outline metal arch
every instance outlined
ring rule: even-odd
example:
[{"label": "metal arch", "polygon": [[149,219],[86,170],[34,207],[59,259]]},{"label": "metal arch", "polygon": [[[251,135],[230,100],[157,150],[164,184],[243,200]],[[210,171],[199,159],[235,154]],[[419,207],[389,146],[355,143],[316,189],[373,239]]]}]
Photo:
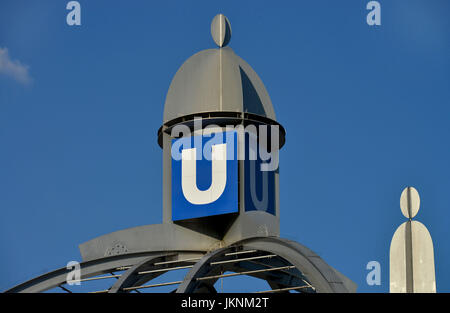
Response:
[{"label": "metal arch", "polygon": [[[103,274],[108,273],[112,270],[126,266],[132,266],[154,256],[163,254],[159,251],[154,251],[152,252],[127,254],[119,255],[92,260],[80,263],[81,275],[81,279]],[[59,286],[66,283],[67,275],[71,270],[70,270],[64,267],[37,277],[25,282],[5,291],[5,293],[33,293],[42,292]],[[166,255],[172,253],[168,252],[164,252]]]},{"label": "metal arch", "polygon": [[[196,257],[192,257],[192,251],[166,251],[168,252],[152,256],[138,263],[131,267],[124,273],[120,277],[120,278],[112,287],[107,290],[98,291],[98,293],[124,293],[145,288],[157,287],[167,285],[179,284],[181,281],[162,283],[150,285],[144,285],[145,283],[166,273],[169,271],[193,267],[192,264],[201,259],[205,252],[197,252],[193,254],[201,254]],[[205,284],[202,288],[206,288],[206,292],[216,292],[216,290]],[[171,266],[176,263],[175,267]]]},{"label": "metal arch", "polygon": [[[228,247],[216,250],[204,256],[187,274],[183,282],[177,289],[176,293],[194,293],[199,286],[198,278],[208,275],[213,275],[221,270],[218,266],[214,267],[209,265],[212,260],[220,259],[227,251],[239,246],[246,250],[257,250],[272,253],[291,263],[297,269],[306,277],[317,292],[349,292],[356,291],[351,289],[350,283],[345,281],[337,272],[312,251],[305,247],[295,242],[284,239],[272,237],[257,237],[240,241]],[[277,285],[272,284],[272,289]],[[212,284],[216,283],[213,280]]]},{"label": "metal arch", "polygon": [[[266,249],[245,249],[239,242],[230,246],[216,250],[205,256],[198,262],[186,276],[184,281],[179,287],[177,292],[182,293],[203,292],[200,289],[206,284],[212,287],[219,277],[224,277],[238,275],[246,275],[265,280],[268,282],[272,289],[277,289],[290,286],[294,283],[294,285],[303,285],[307,288],[311,288],[305,277],[288,261],[280,258]],[[250,257],[239,258],[235,259],[227,259],[228,254],[239,254],[249,252]],[[228,271],[235,272],[235,274],[217,275]]]},{"label": "metal arch", "polygon": [[167,261],[167,257],[175,257],[179,256],[179,253],[170,254],[164,253],[160,253],[162,254],[152,256],[136,264],[126,271],[115,283],[108,292],[111,293],[116,293],[127,292],[122,290],[125,288],[139,286],[167,272],[167,271],[154,272],[143,275],[139,275],[139,273],[154,268],[154,263],[161,261]]},{"label": "metal arch", "polygon": [[[266,280],[273,289],[282,289],[286,286],[301,284],[303,276],[314,288],[316,292],[356,292],[356,285],[331,267],[312,251],[298,243],[276,237],[256,237],[237,242],[227,247],[216,250],[205,255],[193,266],[179,286],[176,292],[215,292],[214,285],[218,278],[214,277],[206,280],[197,279],[208,275],[212,276],[220,274],[226,271],[240,272],[244,269],[245,274]],[[192,254],[192,251],[175,251],[157,251],[119,255],[97,259],[80,263],[81,273],[81,279],[103,274],[125,267],[131,266],[108,291],[111,292],[118,292],[126,287],[139,286],[146,281],[150,280],[161,274],[166,273],[164,265],[154,272],[150,270],[148,274],[140,275],[147,267],[151,268],[159,258],[167,258],[185,253]],[[281,271],[277,271],[277,275],[267,275],[260,273],[263,271],[251,271],[255,268],[245,268],[250,264],[240,261],[238,265],[226,262],[219,262],[226,259],[226,251],[236,252],[239,248],[248,251],[254,250],[273,254],[274,258],[259,264],[254,260],[250,261],[258,266],[279,267],[288,264],[293,265],[292,271],[288,271],[286,276]],[[54,271],[35,278],[10,289],[4,292],[42,292],[65,284],[69,271],[66,267]],[[210,266],[211,260],[220,263],[215,266]],[[198,251],[202,256],[205,252]],[[180,259],[180,263],[187,263]]]},{"label": "metal arch", "polygon": [[[293,265],[286,260],[277,256],[275,257],[265,258],[261,260],[253,260],[241,262],[241,261],[230,266],[227,270],[237,273],[248,273],[246,275],[261,279],[266,281],[272,289],[280,289],[295,286],[304,286],[303,290],[309,292],[314,291],[307,279],[297,268],[291,268]],[[267,255],[266,250],[263,254]]]},{"label": "metal arch", "polygon": [[356,286],[348,280],[344,279],[343,275],[339,273],[326,263],[322,258],[306,247],[296,242],[281,238],[268,237],[262,238],[254,238],[247,240],[243,240],[240,244],[246,249],[261,249],[276,254],[293,264],[310,282],[317,292],[334,293],[344,293],[356,291]]},{"label": "metal arch", "polygon": [[197,289],[208,289],[203,285],[206,284],[213,288],[214,283],[218,280],[212,280],[207,283],[203,282],[196,282],[195,278],[205,276],[208,274],[212,275],[217,274],[221,271],[219,265],[211,269],[208,265],[209,261],[219,256],[224,254],[224,252],[231,249],[230,247],[226,247],[219,249],[215,250],[207,254],[200,259],[188,273],[181,284],[179,286],[176,291],[176,293],[193,293]]}]

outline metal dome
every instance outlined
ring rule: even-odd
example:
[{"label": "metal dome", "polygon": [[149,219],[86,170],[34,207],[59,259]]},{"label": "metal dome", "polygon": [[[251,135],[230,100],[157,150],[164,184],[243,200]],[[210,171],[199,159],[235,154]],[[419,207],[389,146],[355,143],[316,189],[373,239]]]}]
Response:
[{"label": "metal dome", "polygon": [[166,97],[164,112],[164,124],[179,117],[197,113],[212,112],[239,112],[250,113],[276,120],[275,113],[268,93],[261,80],[253,69],[229,47],[224,48],[203,50],[192,56],[180,67],[172,81]]}]

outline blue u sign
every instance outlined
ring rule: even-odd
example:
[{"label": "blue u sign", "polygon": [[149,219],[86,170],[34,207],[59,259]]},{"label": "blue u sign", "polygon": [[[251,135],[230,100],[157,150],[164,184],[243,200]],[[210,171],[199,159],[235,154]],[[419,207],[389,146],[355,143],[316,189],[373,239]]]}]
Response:
[{"label": "blue u sign", "polygon": [[[253,134],[245,133],[245,188],[244,186],[245,193],[245,211],[263,211],[275,215],[275,171],[261,171],[261,165],[268,162],[261,159],[259,150],[267,148],[256,145],[249,144],[251,140],[257,141],[257,137]],[[255,157],[251,157],[252,154]]]},{"label": "blue u sign", "polygon": [[180,138],[172,140],[172,220],[176,221],[223,214],[238,212],[238,171],[237,148],[237,136],[235,131],[227,132],[213,133],[209,136],[205,135]]}]

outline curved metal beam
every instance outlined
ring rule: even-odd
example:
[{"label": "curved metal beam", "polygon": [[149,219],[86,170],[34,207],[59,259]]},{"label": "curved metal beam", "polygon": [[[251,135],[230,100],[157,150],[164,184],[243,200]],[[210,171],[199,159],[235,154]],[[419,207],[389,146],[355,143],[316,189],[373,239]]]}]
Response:
[{"label": "curved metal beam", "polygon": [[267,251],[276,254],[285,259],[295,266],[309,281],[315,288],[317,292],[331,292],[344,293],[356,291],[356,285],[351,281],[326,263],[322,258],[306,247],[294,241],[281,238],[268,237],[262,238],[255,238],[247,240],[243,240],[241,243],[245,249],[258,249]]},{"label": "curved metal beam", "polygon": [[239,246],[246,250],[254,250],[265,251],[276,255],[289,262],[293,265],[306,277],[317,292],[352,292],[349,283],[344,281],[342,275],[338,274],[334,269],[327,264],[316,254],[307,248],[295,242],[275,237],[257,237],[237,242],[232,246],[216,250],[204,256],[190,271],[186,276],[184,281],[177,290],[177,293],[190,293],[195,292],[198,287],[200,282],[196,278],[209,275],[215,275],[214,273],[220,272],[223,268],[210,265],[212,261],[216,262],[224,257],[225,253],[235,247]]},{"label": "curved metal beam", "polygon": [[[204,282],[197,282],[196,278],[208,275],[215,275],[221,273],[221,267],[219,266],[212,267],[208,264],[212,261],[210,260],[215,260],[225,253],[226,251],[231,249],[232,248],[228,247],[218,249],[207,254],[198,261],[194,266],[188,273],[181,284],[179,286],[176,291],[176,293],[192,293],[199,289]],[[212,287],[217,279],[208,282]]]},{"label": "curved metal beam", "polygon": [[122,275],[109,290],[109,293],[116,293],[125,292],[121,290],[124,288],[132,287],[144,284],[144,283],[157,277],[165,273],[164,271],[154,273],[150,273],[146,275],[140,275],[137,273],[149,270],[155,262],[162,261],[166,261],[167,254],[160,253],[147,258],[136,264],[129,269],[124,273]]},{"label": "curved metal beam", "polygon": [[[213,286],[217,279],[195,280],[200,277],[218,275],[228,270],[239,271],[244,264],[238,266],[224,263],[211,266],[211,261],[219,262],[226,259],[225,252],[230,251],[235,251],[237,247],[247,250],[253,250],[264,251],[278,256],[280,260],[267,261],[262,265],[271,266],[281,265],[286,261],[293,265],[314,287],[317,292],[356,292],[356,285],[323,261],[320,257],[307,248],[296,242],[276,237],[256,237],[236,242],[230,246],[216,250],[205,255],[194,265],[178,288],[176,292],[186,292],[205,291],[214,292]],[[139,285],[146,281],[154,278],[159,274],[149,275],[145,274],[136,278],[136,273],[143,271],[145,267],[150,266],[158,258],[165,259],[168,255],[179,254],[193,254],[189,251],[157,251],[138,253],[132,253],[101,258],[80,263],[81,273],[81,279],[104,274],[125,266],[132,266],[113,286],[109,292],[119,292],[121,288]],[[71,271],[64,267],[32,279],[4,292],[42,292],[66,283],[67,274]],[[267,280],[272,288],[298,283],[300,278],[290,271],[288,280],[281,274],[277,277],[258,274],[249,274]],[[155,272],[161,274],[165,271]],[[205,252],[197,251],[202,254]]]},{"label": "curved metal beam", "polygon": [[[98,275],[109,273],[113,270],[123,267],[132,266],[154,256],[167,255],[179,252],[177,251],[151,251],[153,252],[136,253],[119,255],[101,258],[80,263],[81,275],[81,279],[87,278]],[[67,275],[70,271],[65,267],[61,268],[34,278],[5,291],[5,293],[32,293],[43,292],[45,291],[66,283]],[[193,253],[190,250],[189,253]]]}]

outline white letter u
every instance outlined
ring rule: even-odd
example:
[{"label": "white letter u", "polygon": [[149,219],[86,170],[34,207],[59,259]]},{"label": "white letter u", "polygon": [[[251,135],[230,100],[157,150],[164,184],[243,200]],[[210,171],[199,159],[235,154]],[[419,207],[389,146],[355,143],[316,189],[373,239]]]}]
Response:
[{"label": "white letter u", "polygon": [[190,203],[199,205],[211,203],[217,200],[222,194],[225,188],[227,177],[226,144],[219,144],[215,145],[212,145],[212,153],[211,157],[212,167],[212,173],[211,184],[208,189],[203,191],[198,189],[196,178],[196,148],[182,150],[182,190],[185,197]]}]

